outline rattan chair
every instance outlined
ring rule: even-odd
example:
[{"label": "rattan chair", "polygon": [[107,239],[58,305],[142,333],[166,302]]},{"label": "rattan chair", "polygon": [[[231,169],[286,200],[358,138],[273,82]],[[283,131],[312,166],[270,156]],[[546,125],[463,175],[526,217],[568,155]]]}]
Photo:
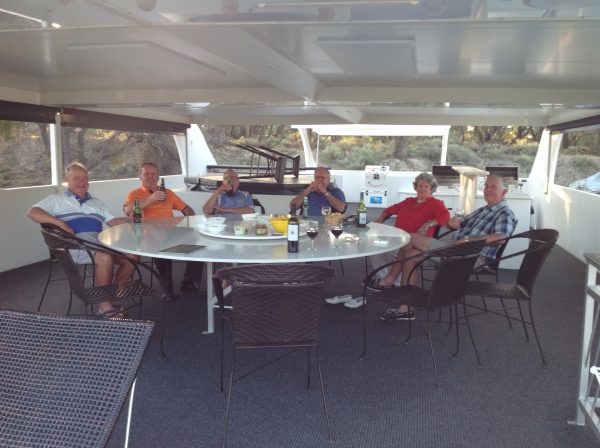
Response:
[{"label": "rattan chair", "polygon": [[253,204],[254,208],[258,207],[260,211],[260,212],[263,216],[266,212],[265,208],[258,199],[254,198],[253,199]]},{"label": "rattan chair", "polygon": [[[316,362],[329,439],[332,437],[319,359],[319,331],[320,311],[323,301],[322,289],[333,275],[333,269],[309,264],[280,264],[276,265],[246,265],[221,269],[212,277],[221,312],[224,327],[227,320],[231,323],[232,336],[231,355],[232,359],[227,400],[223,446],[227,445],[227,438],[232,390],[235,379],[235,354],[237,350],[290,347],[307,347],[307,388],[310,387],[310,362],[311,348],[315,348]],[[223,390],[223,372],[225,339],[223,328],[221,343],[221,390]],[[231,292],[227,297],[227,302],[232,306],[227,311],[222,286],[224,281],[231,285]]]},{"label": "rattan chair", "polygon": [[[556,243],[559,235],[558,231],[551,229],[535,229],[511,236],[508,240],[528,239],[528,248],[501,258],[497,262],[524,254],[515,283],[495,283],[476,281],[467,283],[467,295],[501,299],[501,308],[495,310],[488,307],[480,307],[470,303],[469,306],[478,310],[482,313],[486,312],[506,317],[509,321],[514,320],[522,323],[526,338],[529,341],[529,336],[526,325],[531,325],[542,362],[545,365],[545,359],[535,325],[532,308],[533,290],[537,278],[547,257]],[[521,305],[522,302],[527,302],[529,317],[525,318]],[[517,309],[519,317],[509,314],[510,309]],[[517,304],[513,306],[506,306],[505,301],[513,301]]]},{"label": "rattan chair", "polygon": [[135,380],[153,329],[153,323],[140,321],[93,319],[0,310],[0,447],[71,447],[78,448],[105,447],[128,394],[130,395],[124,447],[128,446]]},{"label": "rattan chair", "polygon": [[[130,311],[134,308],[138,308],[138,317],[142,316],[142,299],[147,296],[153,296],[158,293],[142,281],[142,270],[146,271],[150,276],[155,276],[160,280],[158,273],[141,262],[130,258],[119,252],[95,242],[87,241],[67,233],[55,226],[44,226],[42,230],[42,235],[49,249],[60,264],[68,280],[71,292],[84,302],[86,314],[96,304],[107,301],[125,303],[124,311]],[[91,252],[100,251],[108,253],[115,257],[125,258],[136,267],[137,278],[121,285],[114,284],[86,287],[80,271],[74,261],[69,250],[74,248],[83,249]],[[163,347],[166,316],[165,300],[162,299],[162,319],[160,351],[165,358],[164,345]]]},{"label": "rattan chair", "polygon": [[[38,313],[41,310],[50,282],[59,281],[66,281],[67,277],[53,277],[54,268],[58,261],[51,251],[49,251],[50,261],[48,273],[44,287],[37,309]],[[84,284],[89,277],[93,287],[95,279],[95,266],[93,260],[93,255],[88,251],[88,256],[91,262],[87,263],[78,263],[83,268],[83,280]],[[72,303],[72,292],[70,292],[67,314],[70,314]],[[51,224],[41,224],[42,228],[57,229],[57,227]],[[86,250],[78,246],[72,249],[81,250]],[[91,270],[91,274],[88,274],[88,269]]]},{"label": "rattan chair", "polygon": [[[458,306],[464,297],[468,280],[471,274],[475,262],[485,243],[483,239],[438,249],[383,265],[370,273],[364,281],[363,297],[367,297],[368,291],[367,287],[376,276],[378,271],[400,262],[419,257],[420,261],[409,275],[413,275],[419,268],[419,264],[424,263],[435,256],[438,260],[435,274],[428,289],[410,285],[387,288],[377,293],[369,295],[368,303],[371,304],[376,301],[383,301],[397,305],[406,304],[417,310],[422,310],[426,312],[426,316],[424,330],[427,334],[436,377],[436,383],[439,387],[440,383],[431,334],[431,313],[448,308],[450,317],[449,326],[456,322],[456,347],[453,357],[458,353],[459,345]],[[363,309],[363,357],[366,352],[366,318],[367,308],[366,303]],[[480,365],[479,356],[467,317],[465,322],[475,354],[478,365]],[[409,327],[406,342],[410,339],[412,331],[412,323],[408,320]],[[452,320],[452,309],[456,320]]]}]

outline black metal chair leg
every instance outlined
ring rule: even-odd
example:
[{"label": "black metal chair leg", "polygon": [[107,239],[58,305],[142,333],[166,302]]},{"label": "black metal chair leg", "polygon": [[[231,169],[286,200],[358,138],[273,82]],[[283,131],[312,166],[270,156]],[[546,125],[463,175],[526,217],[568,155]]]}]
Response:
[{"label": "black metal chair leg", "polygon": [[[458,307],[456,303],[454,306],[454,312],[456,320],[456,347],[452,357],[456,357],[458,355],[459,349],[459,342],[460,344],[459,335],[458,310],[457,312]],[[450,318],[452,315],[452,307],[449,307]]]},{"label": "black metal chair leg", "polygon": [[333,441],[334,439],[331,429],[330,421],[325,393],[324,388],[319,357],[319,347],[317,346],[315,350],[316,356],[316,360],[322,397],[326,420],[327,427],[328,433],[328,441]]},{"label": "black metal chair leg", "polygon": [[[449,316],[449,323],[448,328],[444,336],[448,336],[450,333],[454,324],[452,315],[452,311],[451,307],[448,308]],[[456,319],[456,326],[458,326],[458,316]],[[441,315],[441,309],[440,311],[440,317]]]},{"label": "black metal chair leg", "polygon": [[504,313],[506,317],[507,321],[508,324],[511,329],[513,328],[512,323],[510,317],[508,313],[508,310],[504,302],[504,299],[500,299],[501,304],[504,310]]},{"label": "black metal chair leg", "polygon": [[411,320],[408,320],[408,332],[407,337],[405,341],[405,344],[409,344],[408,343],[411,337],[412,333],[412,325]]},{"label": "black metal chair leg", "polygon": [[[166,300],[163,299],[162,308],[162,315],[160,343],[160,350],[161,354],[164,359],[168,359],[164,350],[164,338],[166,327],[166,319],[167,321],[166,312]],[[140,309],[141,307],[141,301],[140,303]]]},{"label": "black metal chair leg", "polygon": [[222,446],[227,447],[228,426],[230,410],[230,407],[232,391],[234,375],[235,363],[235,351],[232,354],[232,362],[230,375],[229,384],[228,394],[226,408],[225,423],[223,443]]},{"label": "black metal chair leg", "polygon": [[523,327],[527,343],[529,341],[529,337],[528,332],[526,326],[526,322],[522,310],[520,301],[517,301],[517,306],[519,311],[520,317]]},{"label": "black metal chair leg", "polygon": [[426,325],[426,333],[428,338],[430,349],[431,354],[434,367],[436,382],[436,387],[440,388],[441,384],[437,364],[434,351],[431,333],[430,320],[430,313],[428,310],[427,314]]},{"label": "black metal chair leg", "polygon": [[50,266],[48,274],[43,291],[38,306],[37,311],[40,312],[49,284],[52,274],[55,261],[52,259],[50,259]]},{"label": "black metal chair leg", "polygon": [[310,347],[307,347],[307,389],[310,389],[311,377],[311,373],[310,354]]},{"label": "black metal chair leg", "polygon": [[545,357],[544,357],[541,345],[535,325],[532,311],[531,302],[529,302],[529,315],[531,322],[532,328],[534,335],[542,361],[542,363],[545,367],[546,364]]},{"label": "black metal chair leg", "polygon": [[221,348],[220,353],[221,351],[220,368],[220,391],[223,392],[224,390],[224,369],[225,335],[225,319],[222,313],[221,315]]},{"label": "black metal chair leg", "polygon": [[[69,300],[67,312],[67,315],[70,315],[71,310],[72,306],[73,299],[73,295],[70,289],[69,296]],[[87,306],[86,308],[86,315],[87,313]]]},{"label": "black metal chair leg", "polygon": [[367,303],[366,288],[363,288],[363,304],[362,308],[363,308],[362,312],[363,324],[363,349],[360,358],[362,359],[366,356],[367,346],[367,331],[366,327],[367,323],[366,321]]},{"label": "black metal chair leg", "polygon": [[463,311],[467,328],[475,354],[477,362],[478,367],[481,367],[481,365],[479,353],[475,343],[474,337],[471,329],[467,312],[465,301],[463,300],[462,305],[463,303]]}]

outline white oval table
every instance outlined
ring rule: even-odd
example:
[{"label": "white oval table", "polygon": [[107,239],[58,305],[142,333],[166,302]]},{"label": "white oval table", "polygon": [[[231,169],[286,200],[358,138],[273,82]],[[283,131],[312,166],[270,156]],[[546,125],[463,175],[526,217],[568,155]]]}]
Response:
[{"label": "white oval table", "polygon": [[[256,237],[245,239],[228,239],[226,235],[212,236],[202,233],[198,229],[203,219],[202,217],[190,216],[145,221],[141,224],[126,223],[106,229],[99,234],[99,239],[102,244],[125,253],[156,258],[166,258],[175,260],[207,262],[207,333],[214,332],[214,306],[217,302],[213,292],[212,279],[215,263],[286,263],[311,262],[359,258],[398,250],[410,242],[410,235],[405,231],[383,224],[369,223],[367,228],[361,229],[354,226],[344,226],[344,232],[337,242],[327,227],[321,223],[319,234],[314,240],[316,251],[307,250],[311,247],[310,239],[304,234],[300,239],[300,251],[296,253],[287,253],[287,239],[263,239]],[[204,247],[185,254],[160,252],[161,250],[180,244],[196,244]],[[347,241],[356,236],[358,236],[358,243]],[[233,224],[228,222],[227,232],[230,232]]]}]

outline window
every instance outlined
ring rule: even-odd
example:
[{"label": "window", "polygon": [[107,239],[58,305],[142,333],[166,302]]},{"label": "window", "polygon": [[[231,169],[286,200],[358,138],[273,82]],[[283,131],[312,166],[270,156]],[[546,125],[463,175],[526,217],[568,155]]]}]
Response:
[{"label": "window", "polygon": [[156,163],[161,175],[182,174],[181,164],[174,137],[168,133],[153,133],[126,131],[98,129],[80,127],[62,126],[63,166],[75,161],[82,163],[90,170],[90,180],[108,180],[138,177],[140,164],[148,161]]},{"label": "window", "polygon": [[[256,146],[260,145],[278,151],[291,157],[301,155],[300,165],[305,166],[302,142],[298,131],[289,126],[277,125],[230,126],[220,125],[202,125],[201,130],[210,149],[218,165],[250,165],[252,160],[252,153],[236,147],[235,144],[247,144]],[[265,164],[264,160],[261,165]]]},{"label": "window", "polygon": [[29,122],[0,120],[0,188],[11,188],[44,185],[50,185],[51,179],[49,125],[45,123],[35,123]]},{"label": "window", "polygon": [[[442,136],[348,136],[326,135],[317,136],[316,132],[309,131],[309,136],[315,157],[318,142],[318,164],[336,169],[363,170],[366,165],[388,165],[393,171],[426,171],[441,160]],[[451,128],[448,145],[447,163],[475,166],[483,169],[487,166],[518,166],[521,178],[528,176],[537,152],[539,142],[543,129],[526,126],[511,126],[481,127],[465,126]],[[219,165],[250,165],[252,156],[249,152],[236,148],[235,144],[247,143],[253,145],[263,145],[291,156],[302,155],[301,166],[305,166],[302,143],[298,132],[288,126],[211,126],[205,125],[201,127],[207,143]]]},{"label": "window", "polygon": [[588,131],[570,132],[565,132],[563,136],[557,164],[554,182],[556,184],[594,193],[600,194],[600,129],[593,129]]}]

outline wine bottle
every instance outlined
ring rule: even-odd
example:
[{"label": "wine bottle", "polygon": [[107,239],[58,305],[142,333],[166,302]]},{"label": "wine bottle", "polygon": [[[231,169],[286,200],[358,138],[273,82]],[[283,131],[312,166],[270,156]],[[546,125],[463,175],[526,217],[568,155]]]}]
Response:
[{"label": "wine bottle", "polygon": [[296,215],[296,211],[294,207],[290,211],[290,217],[288,220],[287,230],[288,252],[293,253],[299,253],[299,221]]},{"label": "wine bottle", "polygon": [[367,209],[364,200],[364,192],[361,191],[360,196],[360,201],[357,208],[357,226],[362,228],[366,226],[367,222]]},{"label": "wine bottle", "polygon": [[306,195],[303,200],[302,216],[307,219],[309,215],[308,210],[309,207],[308,198]]},{"label": "wine bottle", "polygon": [[134,202],[133,215],[133,219],[134,223],[141,223],[142,221],[142,211],[139,200],[138,198],[135,198]]},{"label": "wine bottle", "polygon": [[166,190],[164,180],[164,178],[162,178],[161,177],[160,182],[159,190],[164,192],[165,194],[165,199],[164,197],[163,201],[166,200]]}]

